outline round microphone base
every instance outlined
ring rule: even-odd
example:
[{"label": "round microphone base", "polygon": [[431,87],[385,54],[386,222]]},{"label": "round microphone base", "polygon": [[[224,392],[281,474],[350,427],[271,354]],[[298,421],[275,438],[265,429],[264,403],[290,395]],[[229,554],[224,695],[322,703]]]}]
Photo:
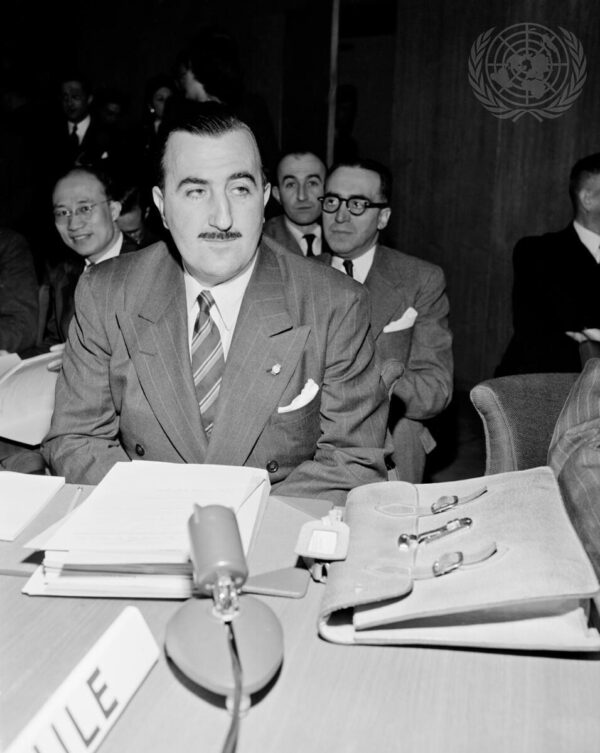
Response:
[{"label": "round microphone base", "polygon": [[[171,619],[167,626],[165,644],[167,654],[183,674],[199,685],[217,694],[231,696],[234,690],[233,670],[227,627],[220,616],[214,613],[212,599],[189,599]],[[240,598],[239,611],[232,621],[232,625],[242,669],[243,683],[243,694],[249,695],[261,689],[273,678],[283,660],[283,633],[279,621],[271,609],[256,598],[244,595]]]}]

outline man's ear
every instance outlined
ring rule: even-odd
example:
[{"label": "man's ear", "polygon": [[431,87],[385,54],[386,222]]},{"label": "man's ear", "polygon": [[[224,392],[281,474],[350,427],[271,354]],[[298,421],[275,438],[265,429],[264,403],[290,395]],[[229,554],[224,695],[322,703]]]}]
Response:
[{"label": "man's ear", "polygon": [[382,230],[386,227],[389,221],[391,214],[391,208],[387,207],[382,209],[381,208],[377,224],[377,229]]},{"label": "man's ear", "polygon": [[[267,182],[267,183],[264,184],[264,189],[263,206],[266,207],[266,205],[270,197],[271,193],[271,184]],[[276,188],[274,186],[273,191],[274,196],[275,194]]]},{"label": "man's ear", "polygon": [[168,226],[165,218],[164,211],[164,199],[163,194],[161,190],[158,186],[154,186],[152,189],[153,200],[159,212],[164,226],[168,229]]},{"label": "man's ear", "polygon": [[272,194],[276,201],[281,204],[280,192],[278,186],[273,186],[272,189]]},{"label": "man's ear", "polygon": [[122,210],[122,205],[120,201],[110,200],[109,204],[111,213],[112,221],[116,221],[120,215]]}]

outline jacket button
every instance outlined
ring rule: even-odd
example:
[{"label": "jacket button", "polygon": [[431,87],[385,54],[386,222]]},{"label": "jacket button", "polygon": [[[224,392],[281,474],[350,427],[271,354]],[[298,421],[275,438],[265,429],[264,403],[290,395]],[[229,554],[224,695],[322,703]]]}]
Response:
[{"label": "jacket button", "polygon": [[145,455],[145,451],[144,447],[140,444],[136,444],[135,449],[137,455],[141,457]]},{"label": "jacket button", "polygon": [[270,473],[276,473],[279,469],[279,465],[277,461],[276,460],[272,460],[268,462],[266,466],[266,470]]}]

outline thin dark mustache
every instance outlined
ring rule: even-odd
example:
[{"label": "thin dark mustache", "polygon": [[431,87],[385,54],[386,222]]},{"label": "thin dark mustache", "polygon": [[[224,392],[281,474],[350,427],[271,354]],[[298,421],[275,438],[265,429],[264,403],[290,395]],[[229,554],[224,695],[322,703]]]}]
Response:
[{"label": "thin dark mustache", "polygon": [[219,232],[215,231],[213,232],[206,232],[198,234],[198,238],[202,239],[211,240],[230,240],[237,239],[242,237],[241,233],[237,231],[227,231]]}]

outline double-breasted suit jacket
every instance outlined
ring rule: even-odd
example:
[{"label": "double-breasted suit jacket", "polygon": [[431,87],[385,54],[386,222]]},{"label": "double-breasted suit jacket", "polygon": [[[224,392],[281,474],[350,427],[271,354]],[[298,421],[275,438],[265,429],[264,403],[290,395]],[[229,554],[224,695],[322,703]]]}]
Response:
[{"label": "double-breasted suit jacket", "polygon": [[[215,421],[209,443],[204,435],[191,370],[183,273],[180,258],[163,243],[103,264],[82,277],[76,291],[76,309],[58,383],[53,421],[42,449],[52,469],[72,482],[97,484],[115,462],[133,459],[254,466],[268,469],[274,491],[293,496],[320,496],[341,502],[352,487],[387,478],[383,451],[388,406],[369,332],[367,295],[355,282],[339,285],[338,274],[263,242],[240,309],[221,384]],[[285,411],[311,380],[318,386],[317,394],[299,408]]]},{"label": "double-breasted suit jacket", "polygon": [[600,359],[592,358],[586,362],[585,367],[575,383],[567,399],[556,424],[548,455],[548,463],[558,478],[566,508],[598,575],[600,576]]}]

